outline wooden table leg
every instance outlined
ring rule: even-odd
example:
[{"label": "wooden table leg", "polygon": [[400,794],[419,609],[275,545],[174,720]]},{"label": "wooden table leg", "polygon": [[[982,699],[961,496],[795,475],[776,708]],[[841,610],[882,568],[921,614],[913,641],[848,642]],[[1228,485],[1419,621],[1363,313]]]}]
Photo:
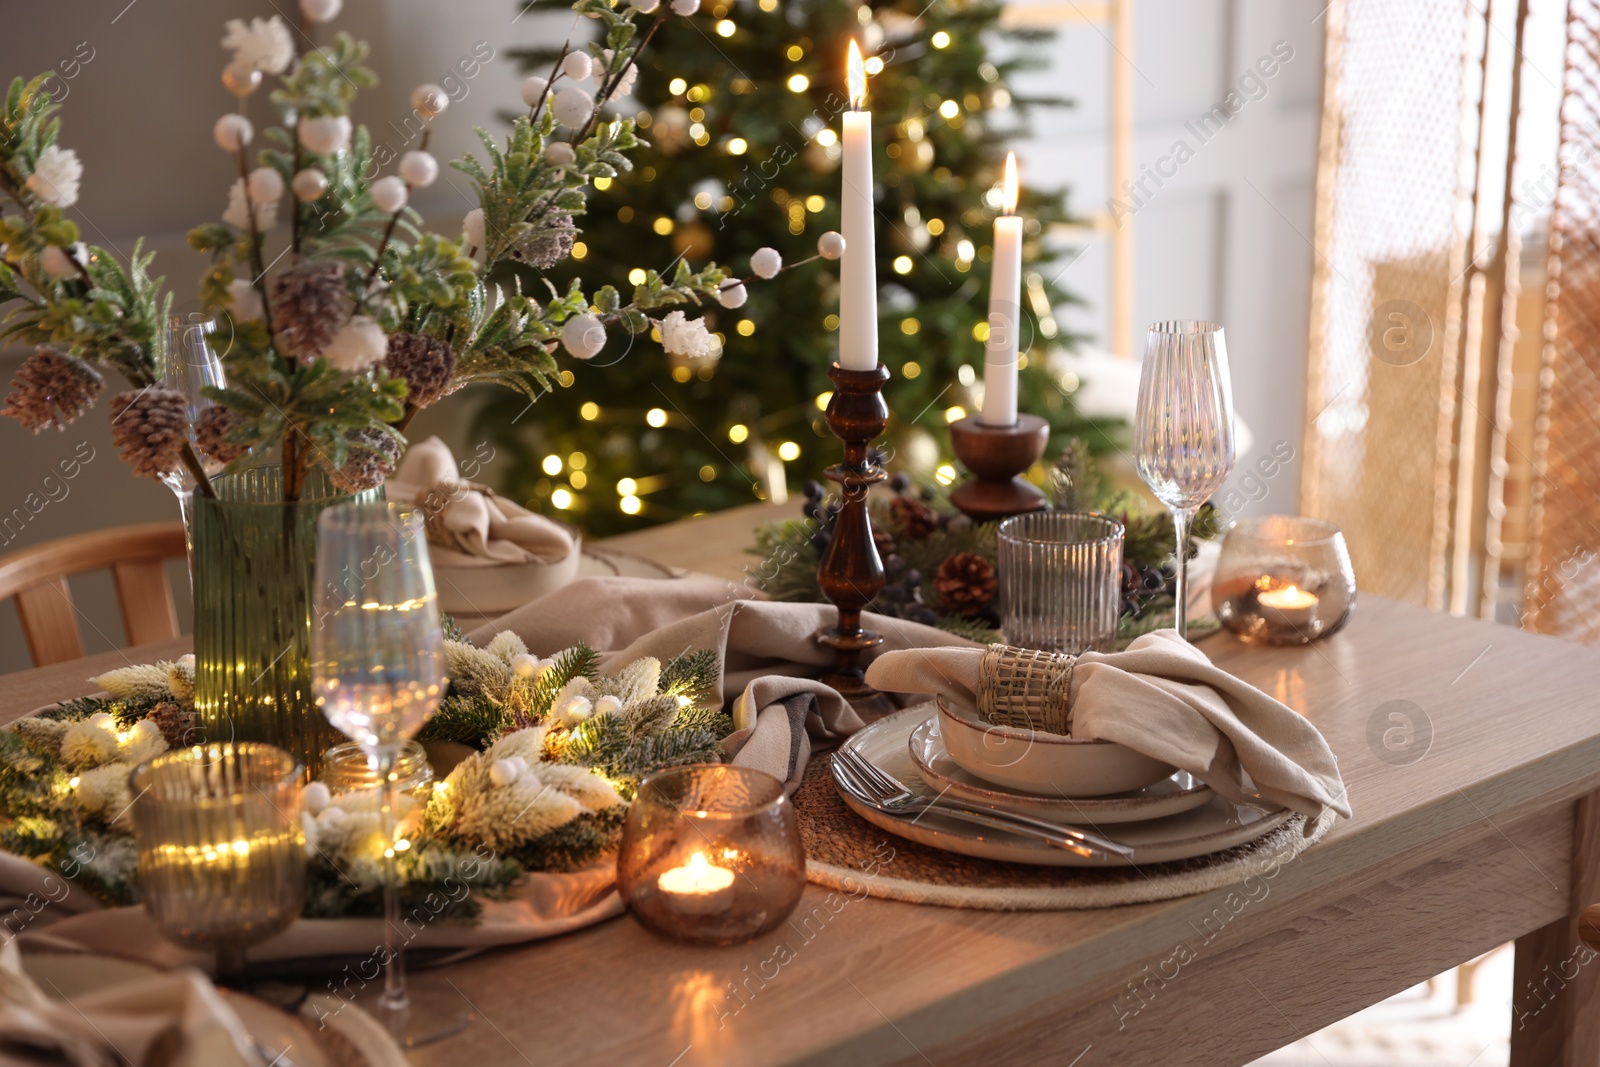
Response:
[{"label": "wooden table leg", "polygon": [[1589,794],[1576,803],[1571,881],[1571,906],[1568,916],[1516,940],[1511,1035],[1511,1067],[1598,1067],[1600,1061],[1600,954],[1580,939],[1580,916],[1590,904],[1600,903],[1600,794]]}]

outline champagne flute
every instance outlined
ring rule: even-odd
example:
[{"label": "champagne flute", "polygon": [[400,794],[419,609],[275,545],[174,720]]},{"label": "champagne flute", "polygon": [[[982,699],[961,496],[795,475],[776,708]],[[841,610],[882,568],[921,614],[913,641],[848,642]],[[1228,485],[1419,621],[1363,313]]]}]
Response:
[{"label": "champagne flute", "polygon": [[396,851],[404,848],[397,836],[398,806],[395,765],[406,743],[435,712],[447,686],[442,627],[421,512],[383,503],[343,504],[325,510],[318,519],[317,585],[312,647],[313,685],[327,720],[362,747],[381,785],[385,931],[385,984],[377,1005],[388,1028],[408,1048],[455,1033],[466,1023],[458,1011],[439,1027],[416,1021],[406,979],[402,945],[395,942],[400,923]]},{"label": "champagne flute", "polygon": [[1186,560],[1188,533],[1195,511],[1217,491],[1230,473],[1235,463],[1235,431],[1232,395],[1223,328],[1214,322],[1189,320],[1155,322],[1149,327],[1136,408],[1135,455],[1138,473],[1173,516],[1176,540],[1175,630],[1186,639],[1187,599]]},{"label": "champagne flute", "polygon": [[[191,445],[195,439],[193,429],[200,415],[213,404],[201,391],[206,386],[222,387],[226,383],[220,360],[207,340],[208,321],[198,316],[186,317],[170,315],[159,336],[158,363],[162,385],[183,395],[187,399]],[[174,470],[163,473],[160,478],[177,496],[187,524],[189,497],[196,484],[193,474],[183,465]],[[219,474],[224,465],[206,456],[196,448],[196,453],[208,477]]]}]

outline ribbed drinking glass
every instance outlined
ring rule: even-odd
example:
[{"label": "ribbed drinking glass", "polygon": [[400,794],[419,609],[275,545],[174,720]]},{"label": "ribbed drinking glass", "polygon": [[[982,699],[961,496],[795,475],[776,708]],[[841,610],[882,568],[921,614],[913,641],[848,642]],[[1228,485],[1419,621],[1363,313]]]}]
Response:
[{"label": "ribbed drinking glass", "polygon": [[405,744],[435,712],[447,686],[442,626],[421,512],[388,504],[350,504],[329,508],[319,516],[311,663],[314,689],[326,719],[361,746],[382,789],[386,984],[378,1005],[392,1033],[411,1046],[460,1029],[459,1016],[448,1027],[424,1034],[412,1018],[401,945],[395,939],[400,926],[396,852],[406,846],[397,840],[398,791],[395,768]]},{"label": "ribbed drinking glass", "polygon": [[1091,513],[1040,511],[1011,517],[1002,522],[997,535],[1003,640],[1010,645],[1068,654],[1111,650],[1116,639],[1121,606],[1120,583],[1124,527],[1119,521]]},{"label": "ribbed drinking glass", "polygon": [[1180,636],[1186,636],[1187,598],[1186,564],[1188,533],[1195,511],[1221,487],[1235,463],[1235,432],[1232,394],[1223,328],[1216,323],[1192,320],[1159,321],[1149,327],[1136,408],[1135,456],[1138,472],[1157,498],[1173,513],[1176,538],[1176,580],[1174,625]]},{"label": "ribbed drinking glass", "polygon": [[[162,386],[182,394],[187,399],[191,442],[193,444],[193,427],[200,416],[213,402],[202,394],[205,387],[221,387],[226,383],[221,363],[205,336],[209,323],[179,316],[170,316],[161,335],[161,343],[157,353]],[[195,485],[194,475],[182,465],[160,478],[178,497],[186,523],[188,519],[188,498]],[[195,452],[208,476],[216,476],[224,465],[208,457],[196,448]]]},{"label": "ribbed drinking glass", "polygon": [[246,948],[284,930],[301,912],[305,889],[305,841],[300,821],[301,769],[287,752],[270,744],[248,743],[200,745],[166,752],[138,768],[131,777],[140,884],[145,910],[164,935],[182,945],[217,952],[219,974],[232,974],[243,970]]}]

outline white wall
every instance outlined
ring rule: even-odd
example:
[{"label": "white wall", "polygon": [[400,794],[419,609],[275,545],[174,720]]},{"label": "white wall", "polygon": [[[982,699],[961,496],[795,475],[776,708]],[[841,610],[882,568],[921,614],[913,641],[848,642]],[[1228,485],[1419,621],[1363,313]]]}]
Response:
[{"label": "white wall", "polygon": [[[1212,318],[1225,326],[1238,414],[1253,432],[1253,448],[1239,457],[1231,487],[1239,488],[1240,512],[1294,512],[1298,501],[1298,463],[1246,493],[1240,477],[1281,441],[1299,451],[1304,404],[1304,364],[1313,248],[1310,244],[1322,73],[1322,0],[1135,0],[1135,46],[1126,60],[1113,50],[1106,25],[1076,25],[1063,30],[1055,44],[1052,68],[1027,82],[1039,94],[1063,95],[1079,102],[1075,109],[1036,112],[1035,135],[1023,160],[1031,180],[1070,185],[1074,210],[1081,215],[1110,211],[1107,88],[1111,64],[1132,61],[1135,87],[1135,171],[1175,168],[1180,140],[1193,155],[1169,178],[1146,180],[1130,220],[1135,232],[1134,334],[1136,349],[1142,350],[1143,328],[1157,319]],[[1107,343],[1109,242],[1091,239],[1061,276],[1062,285],[1088,299],[1089,307],[1064,315],[1071,327]],[[1191,124],[1238,89],[1240,78],[1282,41],[1293,53],[1223,128],[1203,143]]]},{"label": "white wall", "polygon": [[[1240,113],[1137,211],[1136,322],[1173,317],[1215,317],[1227,326],[1239,412],[1255,432],[1257,454],[1283,439],[1299,447],[1306,309],[1312,251],[1309,245],[1321,56],[1319,3],[1314,0],[1137,0],[1136,162],[1154,165],[1186,131],[1183,125],[1220,101],[1242,72],[1284,39],[1295,56]],[[127,254],[141,234],[159,253],[157,266],[181,296],[189,295],[204,264],[182,246],[186,229],[221,212],[231,163],[210,141],[210,126],[231,102],[219,83],[221,17],[270,14],[273,4],[196,5],[175,0],[136,0],[131,5],[19,4],[0,39],[0,74],[36,73],[64,62],[69,79],[63,143],[78,150],[87,168],[81,203],[73,212],[88,239]],[[495,51],[441,121],[433,149],[445,160],[478,146],[471,126],[497,127],[494,112],[517,101],[518,73],[504,51],[567,30],[566,18],[518,17],[514,0],[349,0],[338,25],[372,42],[382,87],[366,96],[357,117],[381,132],[408,114],[409,89],[422,80],[442,81],[487,44]],[[101,408],[64,433],[32,437],[10,420],[0,420],[0,519],[17,507],[84,441],[95,451],[63,498],[46,504],[0,552],[73,532],[124,523],[177,518],[176,505],[166,488],[133,478],[111,449],[102,400]],[[1075,26],[1060,34],[1050,72],[1035,76],[1040,90],[1078,99],[1077,109],[1039,115],[1038,136],[1025,149],[1027,175],[1073,186],[1080,212],[1106,207],[1106,64],[1117,61],[1098,27]],[[1105,245],[1093,241],[1062,279],[1092,305],[1069,316],[1075,327],[1104,337]],[[122,639],[106,580],[95,577],[75,584],[90,649],[114,648]],[[441,228],[452,228],[470,203],[464,178],[446,168],[446,179],[417,198],[417,206]],[[418,427],[462,446],[468,398],[434,408]],[[28,664],[12,608],[0,608],[0,673]],[[1293,511],[1298,473],[1292,467],[1272,483],[1260,507]],[[10,352],[0,362],[6,381],[23,353]]]}]

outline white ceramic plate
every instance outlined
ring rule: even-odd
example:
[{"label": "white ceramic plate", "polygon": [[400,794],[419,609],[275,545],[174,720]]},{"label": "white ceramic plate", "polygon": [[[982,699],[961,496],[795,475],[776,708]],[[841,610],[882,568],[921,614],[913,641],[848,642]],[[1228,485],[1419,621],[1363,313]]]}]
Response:
[{"label": "white ceramic plate", "polygon": [[942,741],[938,716],[930,716],[910,729],[908,751],[925,783],[949,797],[998,807],[1065,824],[1091,827],[1163,818],[1202,806],[1214,795],[1210,787],[1187,772],[1179,772],[1159,783],[1127,793],[1087,798],[1053,798],[1006,790],[965,771],[947,754]]},{"label": "white ceramic plate", "polygon": [[[1287,809],[1232,804],[1216,794],[1204,805],[1189,811],[1154,820],[1119,825],[1107,835],[1136,849],[1136,857],[1132,861],[1115,856],[1092,859],[1033,839],[992,831],[930,812],[913,820],[886,815],[859,803],[843,790],[839,791],[846,805],[873,825],[911,841],[950,852],[986,859],[1059,867],[1109,867],[1164,862],[1200,856],[1252,841],[1285,823],[1293,814]],[[931,792],[912,760],[907,742],[911,730],[930,715],[932,708],[924,704],[888,716],[849,738],[844,744],[915,790]]]}]

